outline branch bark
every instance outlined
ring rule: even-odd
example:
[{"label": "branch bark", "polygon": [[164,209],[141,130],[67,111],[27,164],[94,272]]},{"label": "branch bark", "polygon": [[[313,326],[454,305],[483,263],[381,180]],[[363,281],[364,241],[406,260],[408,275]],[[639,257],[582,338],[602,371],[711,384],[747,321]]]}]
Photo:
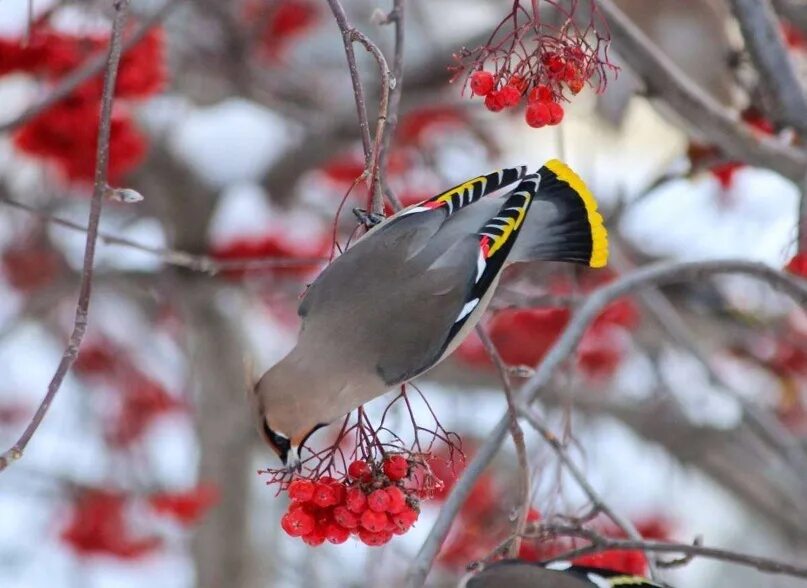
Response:
[{"label": "branch bark", "polygon": [[[785,292],[802,306],[807,305],[807,284],[761,263],[741,261],[708,261],[684,263],[663,263],[646,267],[627,275],[595,291],[581,307],[539,365],[535,373],[524,385],[520,393],[520,401],[528,404],[533,401],[547,384],[560,366],[572,353],[588,326],[608,304],[620,297],[651,285],[689,281],[718,274],[737,273],[756,277]],[[422,586],[438,552],[459,509],[463,504],[475,482],[496,454],[508,429],[509,419],[506,413],[491,432],[451,491],[430,533],[410,568],[407,585],[411,587]]]},{"label": "branch bark", "polygon": [[726,110],[714,99],[702,90],[682,71],[610,0],[598,0],[598,6],[607,19],[615,48],[623,59],[637,75],[641,77],[650,92],[670,106],[672,110],[694,128],[705,134],[711,142],[732,158],[760,167],[771,169],[796,182],[801,182],[807,169],[807,154],[803,150],[783,145],[772,138],[758,137],[739,120],[739,116]]},{"label": "branch bark", "polygon": [[786,48],[779,21],[769,0],[730,0],[731,8],[741,28],[746,46],[753,60],[760,77],[760,89],[769,100],[766,109],[772,118],[795,128],[802,133],[807,132],[807,101]]},{"label": "branch bark", "polygon": [[100,111],[100,122],[97,143],[94,184],[90,210],[80,286],[73,328],[67,346],[55,373],[50,382],[46,394],[31,421],[15,444],[0,456],[0,473],[11,463],[21,458],[28,444],[42,422],[64,379],[76,358],[87,327],[89,305],[91,296],[94,258],[103,199],[107,189],[107,179],[111,118],[116,78],[122,50],[122,33],[128,12],[129,0],[116,0],[114,4],[115,14],[113,22],[110,45],[107,57]]}]

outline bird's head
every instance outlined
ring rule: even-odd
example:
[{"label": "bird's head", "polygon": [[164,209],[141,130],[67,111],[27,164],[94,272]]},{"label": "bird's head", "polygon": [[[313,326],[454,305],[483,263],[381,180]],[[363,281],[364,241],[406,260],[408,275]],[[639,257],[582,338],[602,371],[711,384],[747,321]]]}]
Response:
[{"label": "bird's head", "polygon": [[314,410],[307,410],[301,398],[293,393],[296,388],[288,388],[269,370],[260,380],[254,390],[256,424],[259,434],[290,471],[299,471],[301,467],[301,451],[308,438],[315,432],[329,423],[319,422],[312,413]]}]

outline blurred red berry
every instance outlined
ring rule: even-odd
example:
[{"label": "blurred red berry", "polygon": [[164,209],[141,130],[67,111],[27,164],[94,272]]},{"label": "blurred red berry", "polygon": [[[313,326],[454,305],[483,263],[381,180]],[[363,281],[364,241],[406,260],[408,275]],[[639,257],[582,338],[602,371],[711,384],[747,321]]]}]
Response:
[{"label": "blurred red berry", "polygon": [[386,510],[391,514],[398,514],[407,506],[406,499],[406,493],[400,488],[396,486],[391,486],[384,489],[389,498],[389,504]]},{"label": "blurred red berry", "polygon": [[345,503],[348,509],[352,512],[358,514],[364,512],[367,508],[367,498],[364,492],[358,488],[351,488],[346,491]]},{"label": "blurred red berry", "polygon": [[31,292],[46,286],[51,283],[58,273],[61,266],[61,258],[58,253],[46,245],[29,242],[23,242],[12,246],[2,252],[2,268],[5,278],[12,287],[21,292]]},{"label": "blurred red berry", "polygon": [[548,105],[550,117],[550,124],[555,125],[559,124],[563,119],[564,115],[564,111],[563,107],[559,104],[555,102],[549,102]]},{"label": "blurred red berry", "polygon": [[353,479],[358,480],[362,480],[370,476],[371,472],[370,466],[363,460],[356,460],[349,465],[348,470],[348,476]]},{"label": "blurred red berry", "polygon": [[384,460],[383,467],[384,474],[393,481],[398,481],[406,477],[409,469],[409,465],[407,459],[400,455],[393,455]]},{"label": "blurred red berry", "polygon": [[384,512],[380,512],[369,509],[363,512],[360,519],[360,526],[365,529],[372,532],[377,532],[385,530],[387,524],[388,518]]},{"label": "blurred red berry", "polygon": [[139,538],[133,537],[125,515],[126,499],[123,495],[102,490],[91,490],[82,493],[73,508],[67,524],[61,533],[61,539],[79,555],[84,556],[97,554],[106,555],[127,559],[135,559],[153,552],[162,544],[158,537],[149,537]]},{"label": "blurred red berry", "polygon": [[484,96],[488,95],[494,88],[495,84],[494,77],[490,72],[484,71],[477,71],[470,75],[470,88],[475,95]]},{"label": "blurred red berry", "polygon": [[301,509],[299,509],[286,513],[281,519],[281,526],[286,533],[293,537],[297,537],[309,534],[314,530],[315,524],[315,520],[312,515]]},{"label": "blurred red berry", "polygon": [[807,278],[807,252],[800,252],[795,255],[787,264],[785,268],[788,272],[802,277]]},{"label": "blurred red berry", "polygon": [[531,90],[528,96],[528,102],[532,103],[537,102],[548,102],[553,100],[553,95],[552,91],[548,86],[544,85],[538,85]]},{"label": "blurred red berry", "polygon": [[494,90],[486,95],[484,103],[487,109],[492,112],[498,112],[504,109],[504,105],[500,97],[499,92]]},{"label": "blurred red berry", "polygon": [[333,506],[339,503],[338,491],[332,483],[319,481],[315,486],[312,499],[311,499],[314,504],[322,508]]},{"label": "blurred red berry", "polygon": [[387,531],[374,532],[364,529],[360,529],[358,533],[359,539],[368,546],[380,546],[389,542],[393,534]]},{"label": "blurred red berry", "polygon": [[727,190],[733,185],[734,177],[737,171],[746,166],[744,164],[737,162],[728,162],[714,165],[708,171],[717,179],[722,189]]},{"label": "blurred red berry", "polygon": [[149,498],[149,502],[154,510],[158,513],[175,519],[182,524],[189,525],[195,523],[213,506],[219,501],[220,495],[218,488],[212,484],[201,484],[196,487],[182,492],[166,492],[153,494]]},{"label": "blurred red berry", "polygon": [[575,65],[571,63],[567,63],[564,68],[563,75],[564,79],[567,83],[577,79],[580,73],[578,69]]},{"label": "blurred red berry", "polygon": [[325,536],[327,541],[333,544],[342,544],[349,538],[350,532],[347,528],[335,523],[331,523],[327,526]]},{"label": "blurred red berry", "polygon": [[355,529],[359,524],[359,517],[345,506],[336,506],[333,511],[333,518],[335,522],[346,529]]},{"label": "blurred red berry", "polygon": [[515,87],[510,84],[506,85],[499,91],[498,96],[500,101],[504,107],[512,107],[519,104],[521,97],[521,92]]},{"label": "blurred red berry", "polygon": [[306,534],[302,535],[302,540],[308,545],[313,547],[321,545],[325,542],[327,533],[327,528],[317,524],[318,525],[314,525],[313,530]]},{"label": "blurred red berry", "polygon": [[298,479],[291,482],[288,488],[288,494],[290,499],[294,502],[307,502],[313,500],[315,489],[315,485],[311,480]]},{"label": "blurred red berry", "polygon": [[93,343],[82,346],[74,364],[74,369],[79,373],[83,375],[96,375],[111,372],[119,362],[119,350],[115,349],[114,345],[107,340],[102,343]]},{"label": "blurred red berry", "polygon": [[410,506],[407,506],[399,512],[391,515],[391,519],[397,529],[394,533],[398,534],[402,534],[409,530],[419,517],[419,513]]},{"label": "blurred red berry", "polygon": [[549,124],[551,117],[550,111],[547,103],[537,102],[528,105],[525,112],[525,118],[528,125],[534,128],[540,128]]},{"label": "blurred red berry", "polygon": [[372,492],[367,498],[367,503],[370,510],[383,513],[386,512],[390,504],[390,498],[385,489],[379,489]]}]

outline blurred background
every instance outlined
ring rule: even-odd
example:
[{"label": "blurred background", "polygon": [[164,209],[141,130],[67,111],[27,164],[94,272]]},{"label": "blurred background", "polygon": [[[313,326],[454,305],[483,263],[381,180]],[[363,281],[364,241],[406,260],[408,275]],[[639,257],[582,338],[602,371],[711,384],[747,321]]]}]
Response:
[{"label": "blurred background", "polygon": [[[430,528],[443,498],[426,501],[416,528],[379,549],[355,541],[312,548],[282,533],[278,521],[287,504],[256,471],[278,464],[255,432],[244,393],[250,381],[283,356],[296,341],[298,298],[330,256],[334,234],[342,245],[357,225],[350,208],[365,205],[367,189],[361,184],[339,205],[365,165],[341,34],[325,0],[168,0],[134,0],[127,33],[148,31],[122,60],[110,146],[110,185],[136,189],[145,199],[137,203],[105,202],[97,257],[89,328],[77,361],[23,459],[0,474],[0,586],[12,588],[398,586]],[[540,408],[597,490],[647,536],[687,542],[700,535],[710,545],[804,562],[807,531],[806,482],[749,418],[749,407],[762,412],[780,436],[803,446],[807,429],[807,319],[781,294],[750,278],[724,277],[655,290],[650,300],[627,297],[610,305],[585,334],[580,346],[539,400]],[[613,46],[610,57],[623,68],[600,96],[587,87],[571,101],[561,125],[530,129],[519,109],[492,113],[451,78],[452,53],[482,44],[510,9],[510,3],[491,0],[407,0],[401,110],[384,175],[389,186],[406,206],[489,169],[561,158],[583,177],[599,201],[612,240],[611,264],[603,272],[549,264],[509,268],[484,322],[505,361],[529,376],[590,290],[636,267],[660,260],[745,259],[783,268],[796,252],[799,188],[777,173],[731,161],[645,91]],[[0,12],[0,445],[10,448],[29,421],[58,363],[74,317],[95,159],[98,96],[78,91],[21,124],[17,118],[106,46],[110,27],[110,1],[35,0],[31,10],[24,0],[2,0]],[[760,112],[754,75],[729,8],[721,0],[621,0],[616,3],[700,87],[759,134],[789,138]],[[470,457],[506,408],[499,377],[474,335],[452,357],[417,381],[444,427],[460,435]],[[485,556],[508,534],[518,464],[509,439],[464,506],[429,578],[428,586],[454,586],[467,563]],[[535,513],[580,515],[588,502],[540,438],[527,430]],[[797,586],[798,581],[699,559],[663,574],[675,586]],[[380,19],[393,7],[388,0],[343,0],[350,20],[393,61],[393,27]],[[379,81],[373,58],[356,47],[372,123],[377,113]],[[790,53],[803,70],[807,47],[797,22],[783,21]],[[617,563],[643,572],[644,562],[628,552]],[[212,272],[218,262],[246,259],[258,262]],[[526,542],[521,555],[531,559],[541,549]],[[367,408],[376,415],[387,403],[381,398]]]}]

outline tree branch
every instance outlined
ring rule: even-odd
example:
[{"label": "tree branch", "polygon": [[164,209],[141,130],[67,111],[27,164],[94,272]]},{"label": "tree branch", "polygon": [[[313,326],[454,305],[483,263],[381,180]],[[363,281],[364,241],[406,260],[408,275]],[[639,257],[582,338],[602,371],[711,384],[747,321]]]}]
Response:
[{"label": "tree branch", "polygon": [[635,73],[642,78],[655,97],[665,101],[677,115],[690,123],[691,127],[705,134],[709,140],[731,157],[756,166],[771,169],[797,182],[801,181],[807,168],[807,154],[802,150],[783,145],[772,138],[758,137],[740,121],[737,114],[728,112],[713,98],[699,87],[683,72],[610,0],[598,0],[598,7],[606,17],[614,45],[620,55]]},{"label": "tree branch", "polygon": [[772,118],[796,128],[802,133],[807,132],[807,101],[786,48],[779,21],[769,0],[730,0],[731,8],[741,28],[746,46],[753,60],[760,77],[760,90],[769,99],[766,110]]},{"label": "tree branch", "polygon": [[[522,404],[519,408],[519,412],[544,439],[552,448],[556,455],[591,501],[594,509],[605,514],[621,530],[632,540],[642,542],[642,537],[631,521],[623,517],[609,506],[591,485],[584,474],[573,460],[569,457],[557,436],[552,433],[547,426],[534,410]],[[652,578],[656,578],[657,572],[654,563],[648,557],[648,563]]]},{"label": "tree branch", "polygon": [[518,421],[519,415],[510,381],[509,371],[490,337],[481,325],[476,325],[476,332],[491,360],[499,372],[508,405],[509,429],[516,451],[521,479],[521,490],[518,502],[520,507],[513,535],[508,547],[509,557],[516,558],[520,550],[522,536],[526,528],[531,499],[529,463],[526,448],[523,431]]},{"label": "tree branch", "polygon": [[[539,365],[535,373],[524,385],[520,393],[520,400],[527,405],[534,400],[562,363],[572,353],[588,326],[608,304],[620,297],[651,285],[690,281],[718,274],[737,273],[756,277],[785,292],[802,306],[807,305],[807,284],[795,278],[760,263],[741,261],[706,261],[700,262],[655,264],[635,271],[595,291],[584,303]],[[506,413],[491,432],[450,492],[430,533],[410,567],[407,586],[414,587],[422,586],[438,552],[459,509],[466,499],[475,482],[496,454],[508,429],[509,419]]]},{"label": "tree branch", "polygon": [[94,257],[103,199],[107,189],[107,178],[112,108],[113,104],[115,83],[122,50],[122,33],[128,12],[129,0],[116,0],[114,4],[115,14],[113,22],[101,103],[100,121],[97,144],[95,175],[89,218],[80,286],[74,323],[68,344],[55,373],[49,384],[47,392],[31,421],[15,444],[0,456],[0,471],[4,470],[10,463],[21,458],[27,445],[43,420],[67,373],[76,359],[87,326],[88,312],[91,294]]},{"label": "tree branch", "polygon": [[[174,249],[150,246],[139,242],[98,230],[98,239],[104,244],[124,247],[157,256],[167,264],[211,275],[227,271],[252,271],[270,268],[313,266],[327,261],[327,257],[295,258],[271,257],[252,259],[243,259],[219,260],[207,255],[200,255]],[[7,197],[0,185],[0,202],[20,210],[28,212],[44,221],[76,231],[86,233],[89,228],[80,224],[51,214]]]}]

